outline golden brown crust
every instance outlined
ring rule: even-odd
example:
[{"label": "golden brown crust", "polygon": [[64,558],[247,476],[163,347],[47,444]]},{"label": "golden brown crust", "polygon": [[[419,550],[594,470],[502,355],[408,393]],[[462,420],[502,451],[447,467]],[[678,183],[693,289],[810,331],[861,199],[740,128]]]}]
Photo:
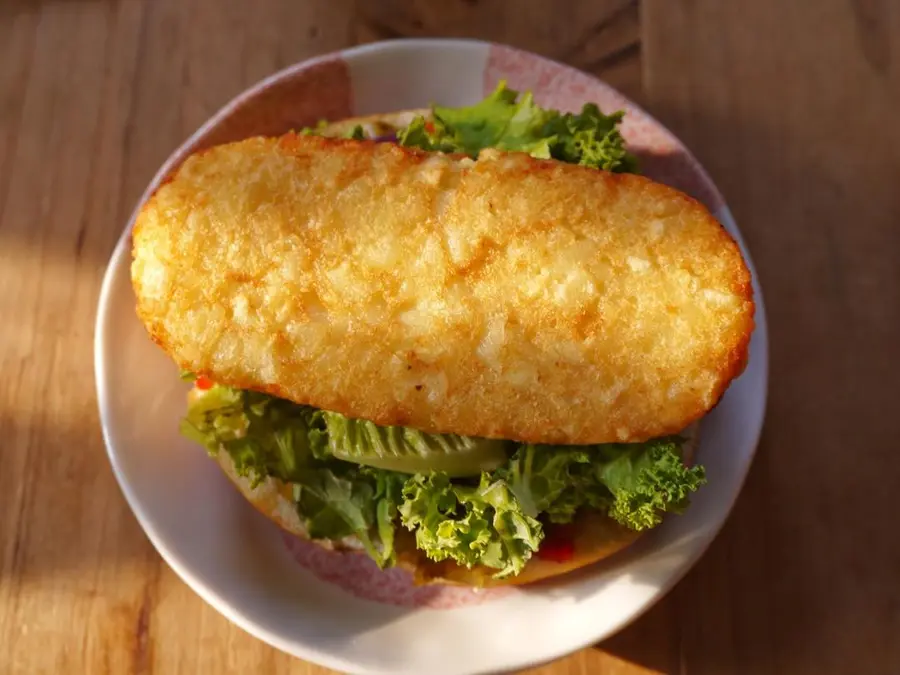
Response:
[{"label": "golden brown crust", "polygon": [[139,315],[153,338],[180,366],[232,386],[257,390],[383,424],[408,425],[430,431],[553,443],[636,441],[677,431],[709,411],[744,365],[754,317],[750,276],[735,243],[703,207],[681,193],[638,176],[612,174],[514,154],[486,151],[478,162],[379,144],[290,135],[277,139],[254,139],[214,148],[188,160],[144,207],[135,226],[133,276]]}]

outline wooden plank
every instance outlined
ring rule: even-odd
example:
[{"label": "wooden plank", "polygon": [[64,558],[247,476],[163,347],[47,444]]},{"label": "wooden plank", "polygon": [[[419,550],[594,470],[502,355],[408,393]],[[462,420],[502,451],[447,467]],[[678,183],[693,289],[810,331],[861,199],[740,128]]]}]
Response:
[{"label": "wooden plank", "polygon": [[684,670],[689,673],[900,673],[900,547],[895,516],[900,480],[896,455],[898,359],[892,357],[900,340],[900,205],[896,190],[900,167],[900,127],[894,122],[900,101],[900,13],[892,2],[827,0],[805,3],[648,0],[643,7],[646,105],[692,147],[723,190],[749,243],[765,293],[772,340],[770,404],[762,446],[745,490],[724,533],[670,601],[676,623],[682,627]]}]

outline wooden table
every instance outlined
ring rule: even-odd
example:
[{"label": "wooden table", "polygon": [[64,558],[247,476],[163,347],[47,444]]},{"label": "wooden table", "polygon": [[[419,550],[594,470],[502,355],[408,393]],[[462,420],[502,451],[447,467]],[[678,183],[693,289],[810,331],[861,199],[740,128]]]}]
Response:
[{"label": "wooden table", "polygon": [[600,75],[648,107],[692,147],[726,194],[750,246],[765,292],[772,339],[772,380],[767,424],[757,460],[727,527],[697,567],[667,598],[619,636],[533,673],[638,673],[835,675],[900,673],[900,86],[900,8],[889,0],[755,0],[535,1],[267,0],[263,2],[162,0],[4,0],[0,6],[0,538],[0,673],[324,673],[328,671],[290,658],[245,635],[199,600],[160,560],[126,506],[105,457],[97,419],[91,353],[93,320],[101,276],[114,243],[143,187],[169,152],[226,100],[263,75],[314,54],[373,39],[414,35],[470,35],[522,45]]}]

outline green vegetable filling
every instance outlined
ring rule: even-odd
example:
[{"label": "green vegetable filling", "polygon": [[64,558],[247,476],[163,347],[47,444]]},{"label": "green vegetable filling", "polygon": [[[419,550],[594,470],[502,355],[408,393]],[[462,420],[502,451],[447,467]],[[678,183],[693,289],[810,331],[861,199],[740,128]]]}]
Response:
[{"label": "green vegetable filling", "polygon": [[422,117],[418,117],[398,134],[398,144],[431,151],[460,152],[475,156],[483,149],[492,148],[500,150],[525,152],[537,158],[551,159],[616,172],[637,172],[637,160],[626,151],[618,126],[625,114],[621,111],[605,116],[594,103],[585,104],[580,113],[565,113],[541,108],[536,105],[530,92],[520,95],[501,81],[494,92],[478,104],[460,108],[432,107],[432,120],[430,124]]},{"label": "green vegetable filling", "polygon": [[[638,173],[637,159],[628,152],[618,127],[624,116],[623,110],[606,115],[593,103],[586,103],[579,113],[563,113],[537,106],[530,91],[522,94],[507,87],[505,81],[501,81],[493,93],[473,106],[455,108],[432,106],[430,121],[419,115],[405,128],[397,132],[397,143],[403,146],[449,153],[464,153],[474,157],[483,149],[494,148],[499,150],[525,152],[537,158],[550,159],[615,172]],[[361,140],[368,138],[360,124],[341,134],[345,138]],[[306,135],[321,135],[328,124],[323,119],[317,126],[303,129],[300,133]]]},{"label": "green vegetable filling", "polygon": [[[262,394],[215,385],[192,400],[181,431],[212,453],[228,452],[239,475],[250,478],[254,486],[269,477],[292,483],[294,501],[311,537],[333,540],[355,535],[379,566],[395,564],[394,533],[399,524],[414,532],[417,545],[433,561],[451,560],[468,567],[482,565],[495,569],[497,579],[518,574],[542,543],[545,523],[569,524],[581,508],[600,511],[633,531],[656,527],[665,512],[679,512],[688,504],[688,496],[705,481],[703,467],[686,468],[681,457],[681,438],[659,438],[646,443],[581,446],[535,445],[420,432],[402,427],[383,427]],[[392,464],[392,469],[370,466],[386,456]],[[430,460],[437,467],[449,465],[458,470],[454,473],[427,467]],[[465,459],[455,463],[457,453]]]},{"label": "green vegetable filling", "polygon": [[[319,136],[324,134],[329,122],[323,119],[318,122],[316,126],[303,128],[299,133],[300,135],[313,136]],[[352,127],[341,134],[341,138],[356,140],[366,140],[367,136],[362,126],[358,124]]]}]

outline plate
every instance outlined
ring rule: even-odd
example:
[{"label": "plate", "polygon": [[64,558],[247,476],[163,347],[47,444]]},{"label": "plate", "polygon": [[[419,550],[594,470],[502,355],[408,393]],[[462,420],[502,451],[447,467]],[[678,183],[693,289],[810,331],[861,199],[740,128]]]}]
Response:
[{"label": "plate", "polygon": [[[683,516],[671,518],[624,553],[556,581],[522,589],[482,591],[437,587],[415,588],[403,571],[380,572],[366,558],[329,552],[285,537],[242,498],[203,450],[178,436],[186,389],[169,359],[151,343],[135,314],[129,272],[130,222],[110,261],[101,292],[95,338],[96,383],[104,437],[112,467],[131,509],[167,564],[206,601],[243,629],[283,651],[332,668],[357,673],[461,675],[516,669],[555,659],[606,637],[636,618],[678,581],[705,550],[727,517],[751,463],[764,418],[768,364],[767,331],[760,289],[756,284],[757,327],[751,342],[749,366],[703,423],[698,460],[706,466],[709,480]],[[406,40],[377,43],[323,56],[292,66],[255,85],[228,104],[173,153],[145,191],[145,199],[191,151],[256,134],[278,134],[329,119],[442,104],[475,104],[505,78],[513,89],[532,91],[540,105],[571,111],[592,100],[605,111],[626,110],[622,132],[648,175],[684,190],[704,202],[746,250],[732,216],[707,174],[674,136],[625,97],[593,77],[535,55],[501,45],[459,40]]]}]

